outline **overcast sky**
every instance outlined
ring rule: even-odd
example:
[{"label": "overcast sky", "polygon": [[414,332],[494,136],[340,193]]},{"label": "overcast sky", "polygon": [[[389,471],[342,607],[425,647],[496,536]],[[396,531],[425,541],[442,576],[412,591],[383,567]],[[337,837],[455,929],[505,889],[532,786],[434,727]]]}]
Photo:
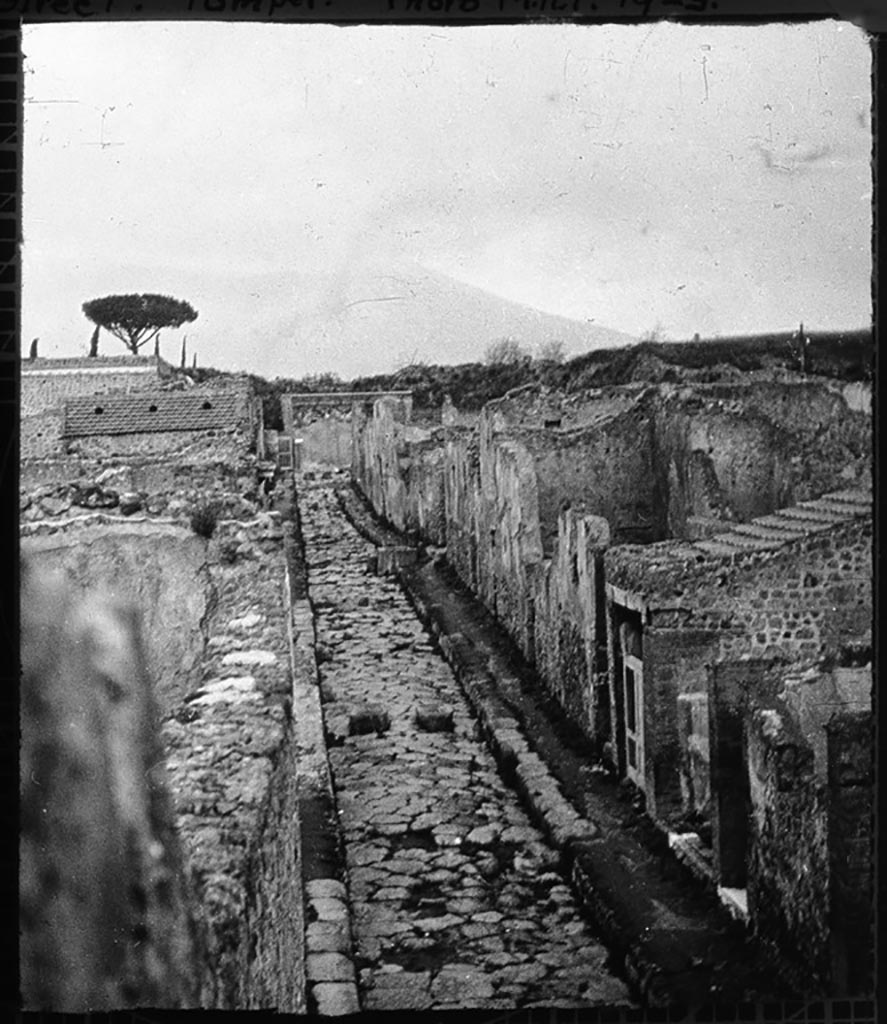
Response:
[{"label": "overcast sky", "polygon": [[[414,264],[532,307],[636,334],[658,327],[670,338],[789,329],[860,327],[871,320],[870,46],[862,31],[838,21],[746,27],[522,25],[477,27],[276,25],[235,23],[115,23],[24,26],[25,104],[22,343],[39,335],[41,355],[84,354],[92,330],[79,309],[84,300],[109,293],[156,291],[189,300],[201,313],[196,322],[169,336],[167,358],[176,358],[182,333],[202,365],[292,376],[332,369],[345,377],[364,371],[369,354],[325,351],[323,325],[357,297],[368,267],[377,278]],[[302,325],[292,353],[269,338],[296,317]],[[381,337],[372,356],[380,371],[392,368],[394,342]],[[441,324],[440,360],[446,361],[446,326]],[[103,352],[124,351],[109,337]]]}]

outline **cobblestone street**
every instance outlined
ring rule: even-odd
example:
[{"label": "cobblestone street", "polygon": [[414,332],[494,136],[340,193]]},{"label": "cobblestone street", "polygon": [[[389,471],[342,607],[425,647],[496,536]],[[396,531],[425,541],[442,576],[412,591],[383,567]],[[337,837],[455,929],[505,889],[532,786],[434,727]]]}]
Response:
[{"label": "cobblestone street", "polygon": [[630,1001],[625,985],[607,970],[607,950],[595,939],[580,916],[570,890],[557,870],[557,854],[533,825],[498,772],[451,671],[422,628],[398,584],[372,571],[373,547],[358,535],[340,510],[332,487],[306,490],[299,496],[311,597],[316,612],[317,648],[329,752],[346,851],[349,891],[362,1005],[366,1010],[500,1008],[626,1004]]}]

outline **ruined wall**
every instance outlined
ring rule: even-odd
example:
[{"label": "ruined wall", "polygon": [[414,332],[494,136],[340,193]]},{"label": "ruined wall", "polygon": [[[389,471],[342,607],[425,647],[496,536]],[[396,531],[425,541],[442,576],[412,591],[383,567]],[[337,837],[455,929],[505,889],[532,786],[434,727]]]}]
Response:
[{"label": "ruined wall", "polygon": [[409,424],[410,406],[401,398],[385,397],[376,401],[369,415],[364,408],[356,408],[353,425],[352,462],[352,477],[370,501],[377,513],[401,531],[414,534],[428,542],[442,546],[445,542],[442,430],[419,427]]},{"label": "ruined wall", "polygon": [[114,392],[132,392],[156,388],[159,379],[170,375],[173,369],[161,359],[154,357],[135,357],[131,356],[109,357],[100,356],[95,358],[49,359],[40,358],[22,363],[21,376],[21,416],[25,418],[60,406],[65,399]]},{"label": "ruined wall", "polygon": [[[868,518],[853,520],[777,548],[725,559],[705,558],[696,562],[688,546],[686,559],[676,558],[673,544],[661,548],[673,556],[656,561],[656,548],[611,548],[603,558],[611,602],[618,599],[619,588],[629,592],[644,586],[647,615],[643,641],[648,761],[648,804],[653,813],[663,818],[692,810],[703,811],[705,733],[699,719],[707,691],[706,666],[723,661],[764,658],[809,664],[854,643],[864,646],[871,643],[872,589],[872,522]],[[612,643],[610,650],[611,691],[617,693],[619,682]],[[692,704],[700,704],[694,726]],[[618,745],[614,726],[612,742]]]},{"label": "ruined wall", "polygon": [[[871,518],[850,520],[826,530],[811,533],[781,546],[723,558],[705,557],[689,546],[683,558],[674,544],[657,548],[612,547],[604,559],[608,584],[631,592],[642,588],[653,626],[670,629],[711,629],[719,631],[718,658],[727,659],[742,657],[785,657],[791,660],[816,659],[827,649],[837,649],[855,639],[864,640],[871,632],[873,559]],[[657,549],[664,556],[657,561]]]},{"label": "ruined wall", "polygon": [[87,459],[162,456],[167,459],[189,460],[197,458],[211,460],[235,459],[244,454],[252,445],[252,435],[246,430],[235,429],[226,431],[215,430],[199,431],[164,431],[78,437],[65,441],[65,449],[68,453]]},{"label": "ruined wall", "polygon": [[874,881],[875,849],[874,841],[876,784],[874,767],[875,735],[872,710],[848,709],[835,714],[826,725],[827,739],[829,838],[829,853],[831,873],[831,908],[832,989],[841,995],[869,996],[875,991],[875,929],[874,910],[876,898]]},{"label": "ruined wall", "polygon": [[574,429],[570,432],[533,430],[516,435],[532,453],[538,482],[540,526],[545,551],[550,553],[557,530],[557,517],[562,510],[580,503],[592,513],[608,520],[613,543],[654,541],[664,537],[664,521],[660,512],[662,505],[654,466],[650,418],[641,406],[636,406],[597,425]]},{"label": "ruined wall", "polygon": [[145,619],[146,667],[158,707],[160,743],[165,760],[186,873],[205,920],[208,957],[212,966],[213,992],[201,997],[205,1006],[233,1009],[276,1008],[289,1013],[305,1011],[304,932],[299,855],[300,824],[292,767],[296,755],[291,724],[292,669],[280,515],[262,514],[251,521],[223,520],[209,542],[172,523],[100,516],[101,521],[61,519],[27,526],[23,545],[34,560],[57,565],[71,578],[137,601]]},{"label": "ruined wall", "polygon": [[756,934],[790,959],[805,992],[812,994],[826,990],[829,976],[829,889],[828,822],[824,787],[816,782],[812,751],[780,711],[767,709],[752,713],[747,726],[748,764],[751,803],[749,847],[748,905]]},{"label": "ruined wall", "polygon": [[853,400],[850,404],[839,386],[830,382],[758,382],[753,385],[662,386],[652,406],[654,459],[660,492],[667,497],[667,522],[662,536],[693,538],[713,532],[719,521],[744,521],[845,486],[868,485],[871,463],[871,419]]},{"label": "ruined wall", "polygon": [[607,521],[574,508],[559,516],[558,535],[552,559],[544,563],[537,580],[533,599],[535,611],[534,640],[537,673],[550,694],[554,696],[569,718],[590,737],[599,738],[606,728],[607,714],[606,634],[603,604],[602,554],[610,542]]}]

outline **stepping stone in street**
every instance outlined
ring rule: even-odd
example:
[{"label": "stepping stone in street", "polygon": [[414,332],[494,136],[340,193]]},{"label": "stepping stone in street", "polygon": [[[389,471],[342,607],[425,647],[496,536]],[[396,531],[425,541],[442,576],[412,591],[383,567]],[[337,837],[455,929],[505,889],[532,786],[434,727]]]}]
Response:
[{"label": "stepping stone in street", "polygon": [[435,703],[428,703],[417,706],[415,713],[415,721],[418,728],[423,731],[432,733],[441,732],[453,732],[453,724],[454,710],[450,705]]},{"label": "stepping stone in street", "polygon": [[349,735],[355,736],[373,733],[380,735],[388,731],[391,725],[390,718],[386,710],[379,705],[367,704],[352,712],[349,719]]}]

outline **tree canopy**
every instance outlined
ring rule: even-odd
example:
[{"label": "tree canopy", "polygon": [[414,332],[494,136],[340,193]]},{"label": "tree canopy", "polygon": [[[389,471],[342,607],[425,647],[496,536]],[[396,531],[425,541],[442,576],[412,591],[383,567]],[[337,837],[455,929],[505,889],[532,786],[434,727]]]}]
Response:
[{"label": "tree canopy", "polygon": [[153,339],[162,328],[177,328],[196,319],[198,314],[189,303],[167,296],[152,294],[131,295],[115,295],[94,299],[84,303],[82,309],[86,317],[99,327],[104,328],[123,342],[132,354],[138,354],[139,349]]}]

